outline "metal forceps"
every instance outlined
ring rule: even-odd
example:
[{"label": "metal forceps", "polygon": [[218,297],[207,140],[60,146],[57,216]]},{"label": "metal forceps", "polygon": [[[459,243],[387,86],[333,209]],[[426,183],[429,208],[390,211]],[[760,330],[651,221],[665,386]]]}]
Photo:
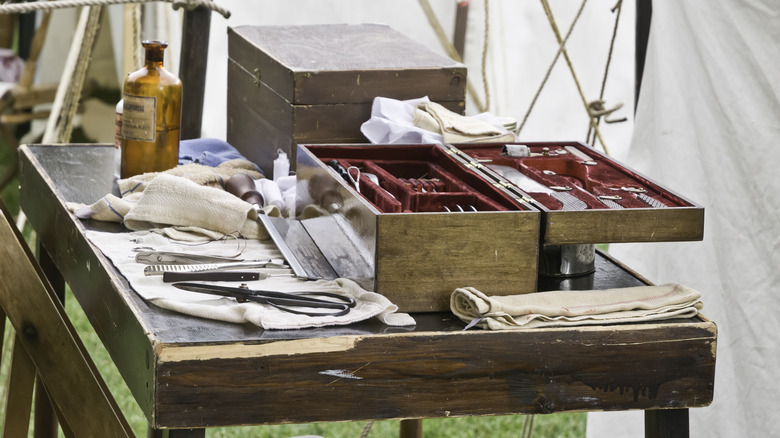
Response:
[{"label": "metal forceps", "polygon": [[[231,287],[197,283],[178,282],[173,284],[173,286],[186,291],[229,297],[235,298],[239,303],[249,301],[269,305],[280,310],[291,313],[315,317],[320,316],[339,316],[347,314],[356,304],[354,299],[339,294],[324,292],[306,292],[290,293],[250,289],[243,285],[239,287]],[[324,309],[321,311],[299,310],[295,308]]]}]

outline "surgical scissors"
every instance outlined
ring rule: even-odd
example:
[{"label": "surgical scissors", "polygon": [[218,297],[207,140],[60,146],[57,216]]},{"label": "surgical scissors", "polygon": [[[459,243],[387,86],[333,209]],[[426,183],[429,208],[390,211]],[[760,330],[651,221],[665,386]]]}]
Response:
[{"label": "surgical scissors", "polygon": [[[248,301],[269,305],[280,310],[291,313],[315,317],[320,316],[341,316],[347,314],[356,304],[354,299],[339,294],[324,292],[301,292],[291,293],[249,289],[245,284],[240,287],[231,287],[197,283],[180,282],[172,285],[186,291],[229,297],[233,298],[240,303]],[[326,309],[321,311],[295,310],[299,307],[311,309]]]}]

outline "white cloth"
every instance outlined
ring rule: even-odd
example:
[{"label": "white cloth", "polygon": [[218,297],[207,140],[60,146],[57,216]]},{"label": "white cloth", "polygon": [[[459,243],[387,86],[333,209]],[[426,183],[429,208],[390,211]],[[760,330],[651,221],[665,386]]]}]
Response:
[{"label": "white cloth", "polygon": [[508,119],[497,117],[487,112],[467,117],[458,115],[431,101],[426,97],[402,101],[383,97],[377,97],[373,100],[371,118],[361,125],[361,131],[370,142],[376,144],[428,144],[459,143],[489,139],[508,142],[515,141],[514,134],[507,132],[502,126]]},{"label": "white cloth", "polygon": [[445,143],[509,142],[513,142],[515,138],[514,134],[476,117],[464,116],[453,112],[435,102],[420,102],[417,107],[413,120],[414,125],[435,132],[441,133]]},{"label": "white cloth", "polygon": [[[108,194],[90,206],[69,202],[68,207],[79,218],[105,221],[122,222],[131,230],[159,230],[173,237],[190,240],[206,240],[219,238],[223,235],[240,235],[247,238],[268,238],[267,234],[257,221],[257,217],[252,205],[221,189],[222,182],[237,172],[260,176],[258,172],[228,165],[214,168],[197,164],[188,164],[160,173],[149,173],[118,181],[121,197]],[[265,208],[266,214],[277,216],[281,213],[276,206],[269,206]]]},{"label": "white cloth", "polygon": [[[762,437],[779,436],[780,414],[775,408],[780,375],[780,224],[780,147],[780,3],[773,0],[711,2],[703,0],[653,2],[652,27],[631,148],[626,163],[706,207],[704,242],[612,245],[609,251],[654,282],[678,281],[700,290],[707,305],[704,314],[718,325],[718,339],[713,403],[709,407],[690,409],[691,437]],[[597,413],[588,415],[588,437],[642,437],[641,414]]]},{"label": "white cloth", "polygon": [[285,292],[305,291],[338,293],[354,298],[358,304],[345,315],[312,317],[285,312],[266,305],[251,302],[239,303],[232,299],[184,291],[162,281],[162,276],[144,276],[143,271],[145,265],[136,262],[134,248],[148,247],[158,251],[186,252],[192,254],[234,256],[240,253],[240,258],[250,260],[282,259],[282,255],[272,243],[264,243],[254,240],[230,239],[197,244],[176,243],[157,233],[146,232],[114,233],[88,231],[86,237],[107,256],[139,295],[152,304],[170,310],[199,317],[235,323],[249,323],[268,329],[294,329],[349,324],[376,317],[385,324],[392,326],[404,326],[416,324],[410,315],[397,312],[397,307],[382,295],[364,290],[351,280],[341,279],[330,281],[304,281],[291,276],[292,271],[285,269],[260,269],[265,273],[276,275],[263,280],[246,282],[251,289],[261,289]]},{"label": "white cloth", "polygon": [[417,105],[423,102],[430,102],[427,97],[403,101],[381,97],[376,97],[373,102],[370,119],[361,125],[361,131],[370,142],[376,144],[440,144],[444,141],[442,135],[414,125],[413,120]]},{"label": "white cloth", "polygon": [[576,291],[556,291],[500,296],[488,296],[473,288],[458,288],[451,296],[451,308],[453,313],[465,322],[487,329],[497,330],[618,323],[642,322],[696,316],[702,305],[699,292],[678,284],[668,284],[656,286],[643,286],[602,290]]}]

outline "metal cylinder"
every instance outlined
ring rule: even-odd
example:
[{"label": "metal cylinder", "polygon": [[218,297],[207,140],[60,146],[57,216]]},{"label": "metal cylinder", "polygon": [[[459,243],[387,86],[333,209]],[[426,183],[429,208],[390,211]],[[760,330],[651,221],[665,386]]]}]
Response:
[{"label": "metal cylinder", "polygon": [[574,245],[547,245],[543,246],[540,252],[539,263],[539,275],[543,277],[561,277],[565,278],[586,275],[595,272],[595,244],[578,244]]}]

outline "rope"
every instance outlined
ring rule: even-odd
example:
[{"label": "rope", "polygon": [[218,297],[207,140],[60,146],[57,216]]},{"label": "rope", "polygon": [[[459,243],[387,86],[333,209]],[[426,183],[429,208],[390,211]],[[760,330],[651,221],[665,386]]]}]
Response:
[{"label": "rope", "polygon": [[[542,4],[556,38],[562,50],[564,57],[571,72],[586,111],[588,111],[589,104],[584,94],[584,92],[577,76],[570,58],[567,51],[564,46],[559,30],[551,9],[547,0],[540,0]],[[598,126],[593,118],[589,116],[589,121],[605,152],[609,155],[609,152],[607,146],[602,137]]]},{"label": "rope", "polygon": [[[132,33],[132,41],[141,41],[141,5],[133,4],[131,7]],[[136,69],[140,68],[143,64],[143,60],[141,52],[141,46],[134,44],[133,57],[133,62]]]},{"label": "rope", "polygon": [[488,85],[487,74],[487,59],[489,36],[489,0],[484,0],[484,12],[485,18],[482,56],[481,61],[481,70],[485,99],[485,103],[483,112],[490,108],[490,98],[491,98]]},{"label": "rope", "polygon": [[542,82],[538,88],[521,123],[516,131],[516,135],[519,135],[538,99],[542,90],[546,84],[556,63],[562,52],[564,47],[581,15],[582,12],[588,0],[583,0],[581,5],[568,30],[563,42],[559,46],[558,50],[550,65],[547,70]]},{"label": "rope", "polygon": [[[463,60],[452,42],[448,39],[447,35],[435,14],[428,0],[417,0],[423,10],[429,23],[437,37],[440,43],[447,53],[449,57],[458,62],[463,62]],[[467,92],[474,102],[479,111],[482,112],[486,111],[486,107],[481,101],[477,95],[470,80],[467,77]],[[483,70],[485,68],[483,64]]]},{"label": "rope", "polygon": [[212,0],[52,0],[44,2],[31,2],[7,4],[0,5],[0,13],[11,14],[24,13],[39,10],[48,10],[73,7],[111,5],[116,4],[162,2],[172,3],[174,9],[184,8],[187,10],[192,10],[198,7],[202,6],[219,13],[225,18],[231,17],[229,11],[217,5]]},{"label": "rope", "polygon": [[[604,109],[605,101],[603,100],[606,83],[610,66],[620,18],[622,9],[622,0],[618,0],[617,4],[610,11],[614,13],[617,12],[606,63],[600,91],[599,100],[590,103],[589,110],[591,117],[596,117],[596,125],[598,125],[603,115],[605,123],[616,123],[625,121],[628,119],[624,117],[618,119],[608,119],[607,117],[613,112],[623,107],[623,103],[618,103],[615,107],[608,109]],[[589,124],[588,132],[585,141],[595,147],[595,134],[591,140],[592,127]]]}]

